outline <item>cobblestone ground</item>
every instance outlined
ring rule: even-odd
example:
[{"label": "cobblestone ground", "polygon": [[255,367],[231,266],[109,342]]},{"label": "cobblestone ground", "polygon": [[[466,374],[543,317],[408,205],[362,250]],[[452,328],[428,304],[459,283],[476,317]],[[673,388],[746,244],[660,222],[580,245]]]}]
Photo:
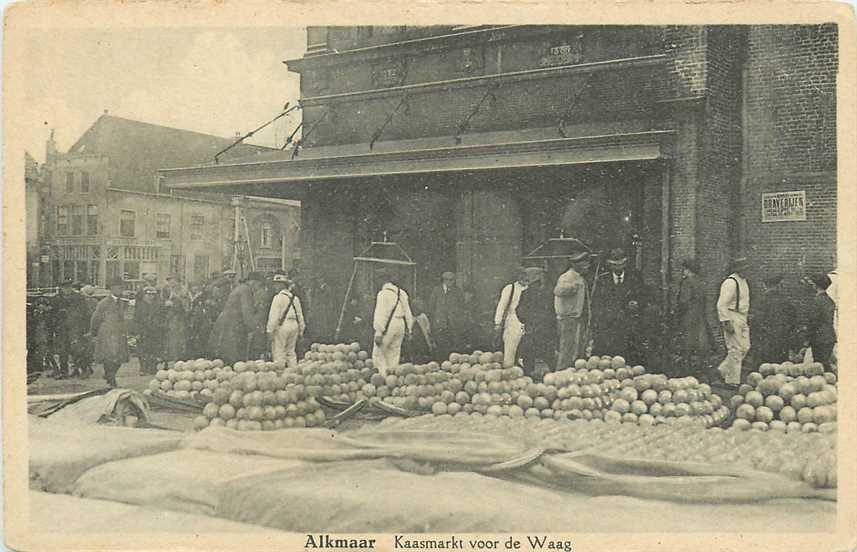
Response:
[{"label": "cobblestone ground", "polygon": [[[99,365],[95,365],[93,375],[88,377],[78,377],[58,380],[51,377],[43,376],[28,387],[28,395],[49,395],[82,392],[107,387],[103,375],[103,368]],[[121,366],[117,375],[117,382],[120,387],[132,389],[142,392],[153,376],[140,374],[139,364],[136,358],[132,358],[130,362],[126,363]]]}]

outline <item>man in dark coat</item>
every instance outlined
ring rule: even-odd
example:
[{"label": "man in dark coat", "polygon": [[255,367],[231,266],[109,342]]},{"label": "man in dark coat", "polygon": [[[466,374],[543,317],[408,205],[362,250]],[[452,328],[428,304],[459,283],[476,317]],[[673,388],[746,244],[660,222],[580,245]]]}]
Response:
[{"label": "man in dark coat", "polygon": [[59,373],[56,378],[72,377],[83,374],[80,366],[71,367],[70,360],[73,356],[77,343],[87,331],[88,323],[86,317],[86,307],[83,297],[73,289],[73,283],[70,278],[61,283],[60,293],[55,299],[55,307],[54,311],[55,321],[55,351],[59,357]]},{"label": "man in dark coat", "polygon": [[259,325],[260,319],[257,313],[256,296],[263,284],[261,274],[253,272],[249,274],[246,281],[234,288],[228,296],[223,310],[216,320],[210,336],[210,349],[214,355],[228,364],[243,360],[248,360],[250,341],[255,334],[263,330]]},{"label": "man in dark coat", "polygon": [[636,342],[640,337],[640,315],[643,304],[643,285],[641,276],[637,271],[628,268],[628,258],[622,249],[613,249],[606,262],[609,271],[598,277],[592,299],[593,322],[592,320],[593,348],[592,353],[598,355],[620,355],[630,362],[636,362],[641,352]]},{"label": "man in dark coat", "polygon": [[156,374],[158,362],[163,350],[164,324],[164,316],[162,302],[158,289],[152,286],[142,286],[141,291],[142,299],[135,303],[134,316],[135,326],[138,337],[137,348],[137,355],[140,361],[140,374]]},{"label": "man in dark coat", "polygon": [[311,311],[312,304],[303,283],[303,279],[298,268],[292,268],[287,271],[287,276],[293,283],[292,293],[298,298],[301,304],[306,325],[304,333],[305,337],[298,340],[296,347],[296,353],[299,359],[303,358],[305,352],[307,348],[306,343],[306,336],[312,335],[316,330],[314,320],[314,315]]},{"label": "man in dark coat", "polygon": [[125,284],[121,281],[114,281],[109,285],[110,294],[99,302],[92,316],[90,324],[90,332],[96,339],[95,354],[95,361],[103,364],[105,380],[110,387],[117,387],[116,375],[121,364],[128,361],[129,357],[127,338],[127,326],[125,318],[126,306],[126,301],[120,298]]},{"label": "man in dark coat", "polygon": [[796,336],[797,318],[797,311],[795,306],[788,298],[783,290],[782,283],[783,277],[779,274],[772,274],[763,279],[763,291],[753,305],[753,316],[750,323],[753,340],[752,349],[756,363],[781,363],[789,360],[792,347]]},{"label": "man in dark coat", "polygon": [[334,294],[330,286],[324,277],[319,276],[315,281],[313,286],[310,290],[310,296],[309,298],[313,305],[313,322],[314,330],[311,336],[315,340],[327,342],[332,340],[339,317],[341,305],[339,302],[341,296]]},{"label": "man in dark coat", "polygon": [[439,358],[446,358],[459,347],[464,344],[464,334],[466,330],[465,298],[463,292],[456,284],[456,275],[452,272],[443,272],[441,284],[434,288],[430,295],[427,310],[430,320]]},{"label": "man in dark coat", "polygon": [[831,286],[831,279],[825,274],[817,274],[810,277],[815,293],[808,315],[806,323],[808,344],[811,348],[814,361],[822,363],[827,371],[831,369],[830,361],[832,352],[837,340],[834,324],[836,305],[827,293],[827,289]]},{"label": "man in dark coat", "polygon": [[557,322],[554,306],[554,296],[553,289],[544,283],[544,270],[539,267],[531,267],[525,269],[527,281],[527,289],[522,292],[516,311],[517,317],[525,328],[519,349],[519,355],[522,359],[523,368],[526,374],[536,379],[536,361],[540,359],[544,361],[550,370],[554,368],[557,343]]},{"label": "man in dark coat", "polygon": [[683,366],[678,375],[686,376],[703,374],[692,374],[695,369],[703,368],[702,358],[712,351],[713,339],[707,317],[707,311],[703,282],[699,277],[700,267],[698,262],[694,259],[688,259],[682,262],[683,274],[680,284],[671,323],[678,338]]}]

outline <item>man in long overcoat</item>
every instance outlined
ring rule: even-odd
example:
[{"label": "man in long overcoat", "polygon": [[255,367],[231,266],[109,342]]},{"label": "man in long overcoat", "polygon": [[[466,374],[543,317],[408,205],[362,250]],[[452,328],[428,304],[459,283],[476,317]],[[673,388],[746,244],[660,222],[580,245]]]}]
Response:
[{"label": "man in long overcoat", "polygon": [[536,361],[540,359],[546,363],[548,371],[552,370],[556,353],[557,343],[557,321],[554,306],[554,296],[553,289],[544,283],[544,270],[539,267],[530,267],[525,269],[527,287],[521,294],[516,310],[517,317],[523,325],[523,336],[520,343],[520,355],[525,373],[532,377],[536,377]]},{"label": "man in long overcoat", "polygon": [[109,285],[110,294],[99,302],[92,316],[90,323],[90,333],[96,338],[95,353],[95,361],[103,364],[105,380],[110,387],[117,387],[116,375],[121,364],[128,361],[129,357],[127,338],[127,326],[125,318],[126,302],[120,298],[125,284],[120,281],[114,281]]},{"label": "man in long overcoat", "polygon": [[464,334],[466,330],[465,298],[462,291],[456,284],[456,275],[452,272],[443,272],[442,277],[442,283],[432,290],[427,308],[437,349],[438,357],[445,359],[464,342]]},{"label": "man in long overcoat", "polygon": [[58,378],[75,376],[75,372],[81,376],[81,366],[71,367],[70,361],[74,356],[78,340],[86,333],[89,320],[85,318],[86,314],[86,308],[83,297],[73,289],[73,283],[70,278],[61,283],[60,293],[55,299],[55,347],[60,361],[60,371]]},{"label": "man in long overcoat", "polygon": [[135,327],[138,335],[137,350],[137,355],[140,361],[140,368],[141,374],[155,374],[158,362],[163,352],[163,340],[165,333],[164,327],[163,308],[159,292],[154,286],[143,286],[138,295],[141,299],[135,303],[134,315]]},{"label": "man in long overcoat", "polygon": [[751,352],[755,362],[762,363],[781,363],[790,359],[790,349],[798,349],[796,341],[798,320],[796,307],[784,292],[782,284],[783,277],[779,274],[771,274],[763,278],[763,291],[755,302],[753,310],[753,316],[750,322],[751,330],[754,340]]},{"label": "man in long overcoat", "polygon": [[683,366],[681,375],[705,375],[691,373],[703,367],[703,357],[711,352],[713,344],[713,338],[707,318],[708,312],[704,290],[703,283],[699,276],[700,268],[698,261],[694,259],[687,259],[682,263],[683,273],[682,280],[680,281],[672,323],[678,338]]},{"label": "man in long overcoat", "polygon": [[187,289],[175,274],[167,276],[167,285],[162,289],[161,296],[166,335],[164,342],[164,360],[169,363],[185,359],[187,355],[188,337],[187,329],[190,301]]},{"label": "man in long overcoat", "polygon": [[228,296],[224,307],[213,327],[210,339],[210,349],[214,355],[228,364],[248,359],[250,341],[253,335],[261,331],[260,320],[256,310],[256,295],[263,283],[262,275],[254,272],[249,274],[246,281],[233,289]]},{"label": "man in long overcoat", "polygon": [[628,268],[628,258],[622,249],[613,249],[606,262],[609,271],[599,276],[592,298],[592,315],[593,355],[617,355],[625,357],[629,362],[638,362],[642,359],[632,357],[640,353],[633,340],[641,338],[640,317],[642,309],[643,283],[638,271]]}]

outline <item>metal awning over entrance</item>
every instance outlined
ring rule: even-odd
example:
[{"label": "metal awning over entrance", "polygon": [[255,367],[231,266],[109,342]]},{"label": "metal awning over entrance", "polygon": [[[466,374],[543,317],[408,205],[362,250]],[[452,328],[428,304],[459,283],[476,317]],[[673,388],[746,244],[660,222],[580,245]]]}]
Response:
[{"label": "metal awning over entrance", "polygon": [[413,143],[403,144],[400,149],[388,144],[385,152],[367,153],[343,153],[341,149],[327,157],[321,146],[307,156],[235,164],[161,170],[162,185],[168,188],[247,193],[301,199],[307,183],[374,177],[464,171],[480,171],[502,169],[654,160],[668,157],[667,149],[674,130],[652,130],[648,131],[580,137],[532,139],[524,141],[497,141],[456,146],[415,148]]}]

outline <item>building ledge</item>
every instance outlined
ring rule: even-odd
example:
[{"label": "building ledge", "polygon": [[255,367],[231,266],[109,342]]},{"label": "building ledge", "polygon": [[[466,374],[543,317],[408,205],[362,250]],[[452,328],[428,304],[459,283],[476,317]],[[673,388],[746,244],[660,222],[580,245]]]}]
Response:
[{"label": "building ledge", "polygon": [[470,145],[375,153],[367,153],[307,159],[283,160],[179,169],[166,169],[161,171],[166,186],[179,189],[228,190],[234,193],[248,186],[297,184],[297,186],[278,186],[279,197],[299,198],[302,192],[301,185],[312,182],[387,176],[551,166],[616,162],[646,161],[668,157],[667,150],[674,134],[673,130],[651,130],[641,132]]}]

